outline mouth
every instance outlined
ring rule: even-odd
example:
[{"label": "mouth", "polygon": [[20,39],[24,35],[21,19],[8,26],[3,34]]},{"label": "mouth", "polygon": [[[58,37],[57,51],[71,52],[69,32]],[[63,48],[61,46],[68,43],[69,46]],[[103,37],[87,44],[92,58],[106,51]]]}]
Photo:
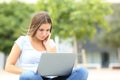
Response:
[{"label": "mouth", "polygon": [[42,36],[41,39],[43,40],[47,37]]}]

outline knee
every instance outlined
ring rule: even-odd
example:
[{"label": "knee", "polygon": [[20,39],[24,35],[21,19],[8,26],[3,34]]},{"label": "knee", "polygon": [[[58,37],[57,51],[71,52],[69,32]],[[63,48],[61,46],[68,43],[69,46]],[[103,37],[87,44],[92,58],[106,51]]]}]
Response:
[{"label": "knee", "polygon": [[86,68],[80,67],[82,68],[77,68],[76,71],[77,73],[85,78],[89,77],[88,76],[88,70]]},{"label": "knee", "polygon": [[32,71],[26,71],[24,72],[20,75],[19,80],[42,80],[41,76],[38,74]]},{"label": "knee", "polygon": [[67,79],[68,80],[87,80],[88,76],[88,72],[87,69],[83,68],[76,68],[78,69],[74,69],[72,73]]}]

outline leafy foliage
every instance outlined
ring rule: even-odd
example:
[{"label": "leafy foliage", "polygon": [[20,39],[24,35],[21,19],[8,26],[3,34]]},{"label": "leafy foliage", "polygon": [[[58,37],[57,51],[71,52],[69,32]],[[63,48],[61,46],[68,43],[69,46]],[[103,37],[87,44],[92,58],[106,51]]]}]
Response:
[{"label": "leafy foliage", "polygon": [[119,19],[120,15],[120,5],[118,4],[113,4],[112,8],[114,12],[113,14],[109,16],[110,21],[109,19],[109,21],[111,26],[111,31],[110,32],[106,32],[102,33],[100,37],[102,39],[100,39],[103,45],[109,46],[115,48],[119,48],[120,46],[120,17]]},{"label": "leafy foliage", "polygon": [[0,46],[1,44],[0,49],[0,51],[4,52],[5,54],[9,54],[9,53],[14,42],[17,38],[18,37],[22,34],[22,32],[25,28],[25,26],[28,26],[27,22],[28,22],[33,11],[34,11],[32,7],[30,7],[30,5],[18,2],[12,2],[10,3],[0,3],[0,29],[1,27],[0,32]]},{"label": "leafy foliage", "polygon": [[75,37],[78,39],[82,39],[85,37],[92,37],[97,31],[95,25],[96,22],[99,26],[99,27],[108,29],[109,27],[104,17],[108,14],[111,13],[111,9],[109,4],[104,2],[101,0],[62,0],[39,0],[35,7],[34,6],[34,5],[17,2],[5,3],[0,3],[0,42],[0,51],[6,52],[4,53],[7,54],[9,53],[12,46],[17,37],[21,35],[22,34],[22,30],[25,30],[26,26],[28,26],[29,21],[32,13],[34,13],[34,9],[36,9],[37,13],[38,11],[42,11],[44,10],[49,12],[53,22],[53,36],[56,35],[57,35],[63,38],[71,37]]},{"label": "leafy foliage", "polygon": [[109,26],[105,18],[106,15],[111,13],[112,12],[110,6],[110,4],[106,3],[101,0],[76,0],[78,1],[72,0],[39,0],[39,1],[36,8],[38,10],[44,10],[49,12],[52,17],[53,21],[53,25],[54,29],[53,33],[56,35],[60,35],[58,36],[66,38],[67,37],[71,37],[75,36],[78,39],[83,39],[85,37],[91,37],[97,32],[96,30],[95,23],[98,23],[99,27],[107,29],[109,29]]}]

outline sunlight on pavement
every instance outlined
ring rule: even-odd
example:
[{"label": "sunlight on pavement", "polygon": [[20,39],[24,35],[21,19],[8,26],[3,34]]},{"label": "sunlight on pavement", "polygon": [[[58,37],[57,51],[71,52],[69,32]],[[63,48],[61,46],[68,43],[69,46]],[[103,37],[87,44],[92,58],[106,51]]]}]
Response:
[{"label": "sunlight on pavement", "polygon": [[93,69],[89,70],[89,73],[88,80],[120,80],[120,69],[118,70],[107,69],[103,69],[93,70],[95,69],[91,70]]}]

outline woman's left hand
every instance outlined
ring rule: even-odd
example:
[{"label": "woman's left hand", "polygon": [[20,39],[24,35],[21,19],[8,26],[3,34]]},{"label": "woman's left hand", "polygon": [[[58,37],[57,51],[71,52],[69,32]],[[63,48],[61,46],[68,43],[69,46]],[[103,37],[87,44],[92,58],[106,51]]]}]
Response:
[{"label": "woman's left hand", "polygon": [[49,34],[45,40],[44,39],[43,43],[46,49],[47,50],[51,48],[50,45],[50,40],[51,34]]}]

